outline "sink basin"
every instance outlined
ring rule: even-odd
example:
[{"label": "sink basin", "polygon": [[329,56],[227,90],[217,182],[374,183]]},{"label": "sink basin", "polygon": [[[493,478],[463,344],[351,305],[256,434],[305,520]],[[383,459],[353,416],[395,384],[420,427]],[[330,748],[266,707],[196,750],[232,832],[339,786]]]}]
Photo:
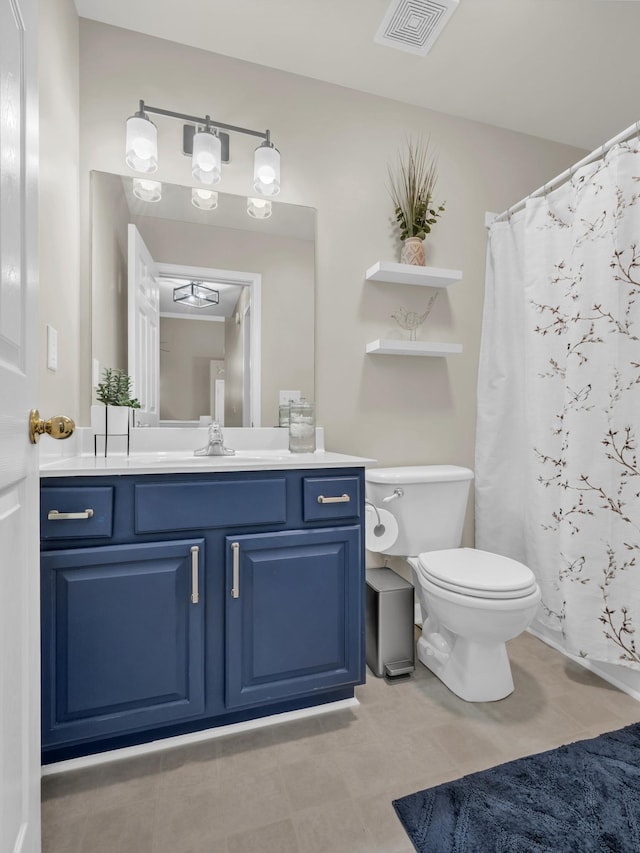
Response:
[{"label": "sink basin", "polygon": [[130,464],[137,466],[153,465],[173,463],[182,465],[191,464],[195,467],[203,467],[212,466],[231,467],[248,463],[264,464],[290,462],[292,455],[288,450],[275,451],[271,450],[260,451],[236,451],[235,455],[225,456],[194,456],[193,451],[166,452],[133,454],[129,456]]}]

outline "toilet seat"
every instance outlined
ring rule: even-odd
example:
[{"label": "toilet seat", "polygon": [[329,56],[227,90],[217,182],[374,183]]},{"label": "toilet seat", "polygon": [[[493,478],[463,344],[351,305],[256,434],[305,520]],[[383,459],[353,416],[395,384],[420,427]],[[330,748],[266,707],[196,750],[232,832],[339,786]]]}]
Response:
[{"label": "toilet seat", "polygon": [[538,589],[535,577],[528,567],[512,559],[499,555],[471,548],[459,548],[428,552],[419,555],[417,562],[420,575],[428,581],[436,586],[461,595],[489,599],[519,599],[530,595]]}]

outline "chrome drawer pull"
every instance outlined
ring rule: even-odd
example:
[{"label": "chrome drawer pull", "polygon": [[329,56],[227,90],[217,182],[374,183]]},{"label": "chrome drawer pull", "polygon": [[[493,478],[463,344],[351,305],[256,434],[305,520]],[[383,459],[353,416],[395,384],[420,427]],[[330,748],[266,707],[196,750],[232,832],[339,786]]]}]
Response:
[{"label": "chrome drawer pull", "polygon": [[191,546],[192,568],[192,587],[191,602],[196,605],[199,601],[199,571],[198,567],[199,553],[199,546]]},{"label": "chrome drawer pull", "polygon": [[348,494],[344,494],[340,496],[331,497],[327,497],[323,495],[318,495],[317,502],[320,504],[345,503],[350,502],[351,498]]},{"label": "chrome drawer pull", "polygon": [[48,512],[47,519],[56,521],[61,520],[74,520],[89,519],[93,517],[94,513],[93,509],[89,508],[81,512],[60,512],[54,508]]},{"label": "chrome drawer pull", "polygon": [[231,544],[233,556],[233,586],[231,592],[232,597],[236,599],[239,598],[240,591],[239,590],[239,549],[240,545],[237,541]]}]

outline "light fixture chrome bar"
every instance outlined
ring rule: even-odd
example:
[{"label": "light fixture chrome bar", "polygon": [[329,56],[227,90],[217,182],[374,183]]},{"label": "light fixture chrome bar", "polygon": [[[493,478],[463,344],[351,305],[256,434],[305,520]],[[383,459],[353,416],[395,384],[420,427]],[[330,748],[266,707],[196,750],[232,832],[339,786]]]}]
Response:
[{"label": "light fixture chrome bar", "polygon": [[210,116],[202,117],[194,116],[147,105],[144,101],[140,100],[140,111],[164,116],[188,122],[244,134],[264,139],[270,143],[270,130],[262,132],[213,120]]}]

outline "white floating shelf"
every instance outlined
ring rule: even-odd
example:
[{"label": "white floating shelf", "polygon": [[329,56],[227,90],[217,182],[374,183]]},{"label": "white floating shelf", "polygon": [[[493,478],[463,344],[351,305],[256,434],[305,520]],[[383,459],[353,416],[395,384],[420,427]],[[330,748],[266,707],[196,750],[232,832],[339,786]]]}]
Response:
[{"label": "white floating shelf", "polygon": [[380,261],[375,264],[366,271],[366,279],[370,281],[382,281],[392,283],[407,284],[443,288],[462,279],[462,271],[432,267]]},{"label": "white floating shelf", "polygon": [[379,339],[366,344],[366,353],[385,355],[435,356],[440,357],[463,353],[463,344],[416,341],[388,340]]}]

